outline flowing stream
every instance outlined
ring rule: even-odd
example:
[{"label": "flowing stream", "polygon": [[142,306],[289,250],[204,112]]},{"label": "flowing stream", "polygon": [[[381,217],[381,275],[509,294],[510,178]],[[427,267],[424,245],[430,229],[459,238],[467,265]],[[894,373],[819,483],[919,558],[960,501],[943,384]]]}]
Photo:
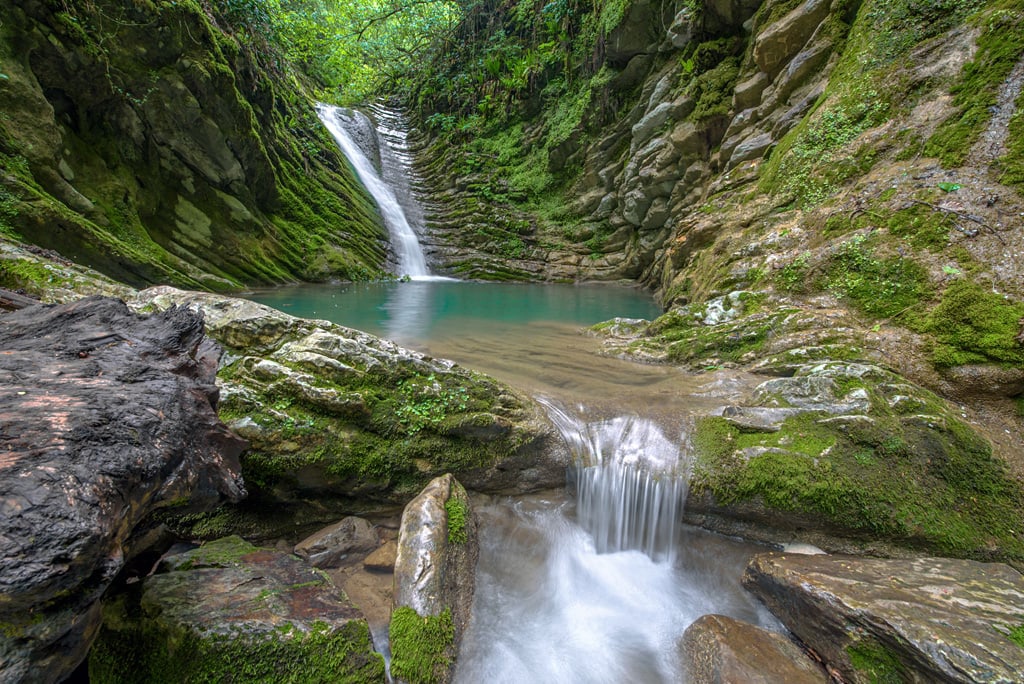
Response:
[{"label": "flowing stream", "polygon": [[[475,506],[481,521],[481,548],[472,620],[461,648],[454,680],[459,683],[656,683],[685,681],[676,644],[686,627],[704,613],[722,613],[776,630],[779,624],[738,584],[745,563],[759,548],[679,525],[690,472],[687,432],[692,417],[739,397],[755,380],[740,373],[722,371],[697,378],[670,367],[646,366],[600,355],[598,340],[580,333],[580,328],[617,316],[652,318],[659,310],[640,291],[595,286],[487,284],[423,278],[419,281],[282,288],[252,294],[254,299],[298,316],[324,318],[395,340],[400,344],[486,372],[539,398],[574,456],[566,490],[525,497],[476,497]],[[320,116],[379,203],[395,239],[400,272],[423,277],[429,273],[414,233],[393,192],[345,129],[367,124],[335,108],[321,107]],[[411,162],[396,124],[378,111],[382,127],[377,150],[363,142],[404,196],[413,196],[403,171]]]}]

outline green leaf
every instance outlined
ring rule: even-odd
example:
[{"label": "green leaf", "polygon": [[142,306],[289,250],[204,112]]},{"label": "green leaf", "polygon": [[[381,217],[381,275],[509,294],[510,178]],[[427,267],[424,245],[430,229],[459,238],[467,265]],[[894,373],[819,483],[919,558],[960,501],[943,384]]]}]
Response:
[{"label": "green leaf", "polygon": [[945,192],[953,192],[959,190],[961,187],[961,185],[955,183],[945,182],[941,182],[937,184],[939,189]]}]

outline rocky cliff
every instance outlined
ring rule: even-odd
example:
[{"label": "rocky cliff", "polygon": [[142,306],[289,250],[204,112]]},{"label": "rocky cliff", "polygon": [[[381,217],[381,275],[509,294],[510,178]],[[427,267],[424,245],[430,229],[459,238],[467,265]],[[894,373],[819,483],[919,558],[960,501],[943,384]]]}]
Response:
[{"label": "rocky cliff", "polygon": [[[202,2],[122,2],[115,0],[75,3],[29,0],[0,7],[0,238],[39,245],[133,285],[169,282],[200,289],[236,289],[243,285],[336,277],[359,279],[379,273],[385,259],[386,238],[374,207],[318,121],[298,77],[260,36],[259,18],[229,4]],[[27,275],[10,270],[0,273],[0,281],[14,287]]]}]

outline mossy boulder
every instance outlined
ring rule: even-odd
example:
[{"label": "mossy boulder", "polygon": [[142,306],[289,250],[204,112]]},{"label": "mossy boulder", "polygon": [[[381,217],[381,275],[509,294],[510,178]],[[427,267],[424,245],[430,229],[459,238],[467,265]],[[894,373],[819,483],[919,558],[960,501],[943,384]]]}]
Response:
[{"label": "mossy boulder", "polygon": [[176,303],[200,308],[204,313],[209,335],[225,346],[226,354],[217,377],[222,394],[221,418],[252,445],[242,457],[242,469],[252,500],[222,513],[219,518],[194,520],[192,534],[217,536],[250,524],[249,532],[266,537],[292,533],[296,523],[333,522],[351,511],[353,502],[394,506],[409,500],[432,478],[451,471],[471,489],[494,492],[521,492],[564,484],[566,455],[564,446],[538,406],[501,383],[451,363],[408,350],[374,336],[323,321],[299,319],[249,301],[164,287],[143,291],[134,301],[137,307],[163,309]]},{"label": "mossy boulder", "polygon": [[686,519],[713,528],[777,541],[804,540],[829,548],[892,550],[895,546],[966,558],[1007,560],[1016,564],[1024,563],[1024,487],[992,453],[991,445],[940,398],[885,369],[867,363],[823,362],[789,367],[792,375],[765,381],[743,402],[698,420],[693,437],[695,459]]},{"label": "mossy boulder", "polygon": [[136,590],[121,595],[104,607],[104,625],[90,655],[89,674],[91,682],[214,681],[278,682],[330,681],[357,684],[386,681],[382,656],[374,652],[367,622],[327,575],[308,566],[293,556],[259,548],[232,536],[171,557]]},{"label": "mossy boulder", "polygon": [[451,474],[433,480],[420,494],[407,505],[403,513],[394,570],[394,608],[389,632],[392,655],[391,672],[398,680],[412,684],[443,684],[450,681],[461,638],[469,622],[475,587],[475,575],[478,556],[477,521],[465,489]]}]

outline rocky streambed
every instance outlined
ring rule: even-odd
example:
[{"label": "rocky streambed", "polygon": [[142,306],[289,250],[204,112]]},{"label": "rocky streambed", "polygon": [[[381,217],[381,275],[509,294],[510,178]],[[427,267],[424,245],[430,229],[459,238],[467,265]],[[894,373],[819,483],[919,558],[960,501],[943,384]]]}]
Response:
[{"label": "rocky streambed", "polygon": [[[89,667],[97,681],[124,681],[142,670],[183,681],[200,672],[245,672],[250,679],[301,680],[320,666],[342,681],[382,681],[384,668],[372,637],[389,616],[392,672],[409,682],[448,681],[468,622],[476,551],[474,513],[462,487],[504,494],[562,485],[568,452],[536,404],[495,380],[330,323],[297,319],[232,298],[162,288],[130,295],[131,307],[103,297],[3,314],[1,404],[3,536],[12,546],[0,565],[3,675],[12,681],[60,681],[91,652]],[[885,681],[1012,681],[1024,667],[1024,578],[1009,565],[928,556],[937,553],[1019,563],[1020,484],[993,460],[988,444],[934,395],[866,359],[806,358],[807,350],[787,356],[775,348],[771,373],[745,399],[729,401],[697,423],[693,491],[684,516],[695,523],[776,543],[811,541],[829,549],[900,557],[770,554],[753,558],[743,581],[790,629],[795,641],[722,616],[701,618],[680,636],[679,653],[693,681],[742,680],[754,671],[771,681]],[[353,522],[292,548],[308,531],[356,512],[380,523]],[[214,409],[250,446],[217,421]],[[618,325],[619,339],[640,337]],[[176,538],[194,547],[168,548]]]}]

